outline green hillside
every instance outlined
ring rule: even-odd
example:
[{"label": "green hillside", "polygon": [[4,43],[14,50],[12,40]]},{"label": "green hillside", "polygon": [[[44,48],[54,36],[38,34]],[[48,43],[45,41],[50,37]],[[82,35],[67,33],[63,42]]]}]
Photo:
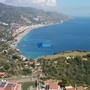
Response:
[{"label": "green hillside", "polygon": [[61,53],[59,53],[55,55],[48,56],[39,58],[38,61],[39,63],[40,61],[41,65],[43,71],[45,75],[45,78],[43,79],[53,79],[60,80],[64,79],[66,82],[66,84],[70,84],[75,85],[73,84],[82,85],[90,85],[90,52],[85,51],[81,51],[77,50],[78,51],[69,51]]}]

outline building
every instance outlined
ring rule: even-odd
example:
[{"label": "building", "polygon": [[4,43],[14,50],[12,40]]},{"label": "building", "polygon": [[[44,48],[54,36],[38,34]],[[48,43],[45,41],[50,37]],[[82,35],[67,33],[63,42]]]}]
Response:
[{"label": "building", "polygon": [[0,72],[0,77],[3,77],[7,74],[5,72]]},{"label": "building", "polygon": [[0,82],[0,90],[21,90],[21,84],[20,83],[8,82],[7,83],[4,79],[5,82]]},{"label": "building", "polygon": [[36,75],[39,77],[43,77],[44,75],[44,73],[40,71],[36,72]]},{"label": "building", "polygon": [[24,56],[22,55],[20,56],[23,61],[25,61],[27,58]]},{"label": "building", "polygon": [[61,81],[51,80],[47,80],[43,82],[45,83],[42,85],[39,81],[38,84],[39,84],[37,88],[37,90],[87,90],[85,88],[81,86],[82,87],[76,87],[76,88],[72,86],[67,86],[64,88],[60,87],[59,82]]},{"label": "building", "polygon": [[82,87],[79,87],[75,88],[71,86],[66,86],[66,88],[65,86],[66,90],[87,90]]},{"label": "building", "polygon": [[65,86],[66,90],[76,90],[74,87],[70,86],[66,86],[66,88]]},{"label": "building", "polygon": [[39,86],[38,90],[60,90],[58,85],[58,81],[53,81],[55,80],[51,81],[53,80],[46,80],[44,83],[46,84],[44,86],[46,87],[41,88],[42,86],[41,87]]}]

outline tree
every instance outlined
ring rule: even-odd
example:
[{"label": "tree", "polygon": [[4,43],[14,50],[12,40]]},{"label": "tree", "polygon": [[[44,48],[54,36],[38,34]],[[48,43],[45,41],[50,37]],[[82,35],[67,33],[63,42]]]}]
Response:
[{"label": "tree", "polygon": [[26,76],[26,75],[30,75],[32,73],[31,69],[25,68],[23,68],[22,73],[22,74]]}]

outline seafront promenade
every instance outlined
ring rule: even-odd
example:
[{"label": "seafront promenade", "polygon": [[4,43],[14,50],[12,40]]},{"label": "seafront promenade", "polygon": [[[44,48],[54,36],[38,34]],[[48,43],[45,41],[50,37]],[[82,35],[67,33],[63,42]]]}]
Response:
[{"label": "seafront promenade", "polygon": [[37,25],[26,26],[26,25],[19,28],[14,31],[16,32],[13,32],[12,37],[13,35],[14,39],[11,45],[10,45],[12,48],[16,48],[17,45],[24,36],[26,35],[32,30],[36,28],[42,27],[46,25],[43,24],[35,24]]}]

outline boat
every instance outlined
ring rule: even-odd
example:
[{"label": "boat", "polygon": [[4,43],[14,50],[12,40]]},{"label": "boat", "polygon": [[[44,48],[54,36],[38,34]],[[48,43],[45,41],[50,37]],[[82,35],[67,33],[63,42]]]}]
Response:
[{"label": "boat", "polygon": [[40,49],[40,47],[47,48],[53,47],[52,46],[52,44],[50,43],[39,43],[37,44]]}]

